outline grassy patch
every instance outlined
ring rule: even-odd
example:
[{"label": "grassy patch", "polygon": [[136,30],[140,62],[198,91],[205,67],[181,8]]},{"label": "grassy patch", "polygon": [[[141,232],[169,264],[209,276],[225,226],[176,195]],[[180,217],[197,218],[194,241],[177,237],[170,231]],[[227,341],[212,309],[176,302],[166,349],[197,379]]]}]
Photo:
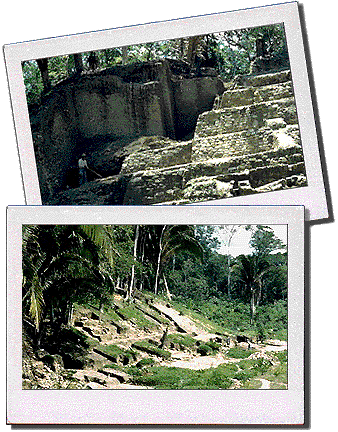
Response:
[{"label": "grassy patch", "polygon": [[214,353],[219,351],[220,347],[217,343],[211,341],[202,344],[198,346],[197,351],[200,354],[204,356],[207,355],[214,354]]},{"label": "grassy patch", "polygon": [[124,350],[118,346],[116,345],[109,345],[105,346],[95,347],[95,351],[101,354],[105,355],[105,357],[115,363],[129,364],[137,360],[137,354],[135,351],[131,350]]},{"label": "grassy patch", "polygon": [[134,348],[147,353],[161,357],[165,359],[169,359],[171,356],[170,352],[167,351],[157,347],[147,341],[137,341],[131,346]]},{"label": "grassy patch", "polygon": [[104,314],[104,318],[109,318],[115,322],[116,323],[120,325],[121,325],[121,319],[118,315],[113,309],[109,308],[110,309],[106,308]]},{"label": "grassy patch", "polygon": [[144,371],[142,375],[134,376],[133,380],[136,384],[150,386],[159,389],[226,389],[230,387],[232,383],[231,377],[234,376],[235,372],[232,368],[228,368],[222,365],[224,367],[212,368],[199,371],[181,368],[156,366]]},{"label": "grassy patch", "polygon": [[108,363],[104,365],[104,368],[110,368],[120,371],[129,373],[128,372],[128,367],[119,365],[115,363]]},{"label": "grassy patch", "polygon": [[248,357],[253,353],[256,351],[252,349],[247,350],[239,347],[232,347],[234,348],[230,348],[226,353],[227,357],[231,358],[244,359]]},{"label": "grassy patch", "polygon": [[269,369],[264,375],[264,377],[272,382],[277,385],[287,385],[287,356],[288,358],[287,350],[283,351],[273,353],[274,357],[279,361],[278,365],[274,367]]},{"label": "grassy patch", "polygon": [[260,380],[255,379],[251,379],[248,381],[244,382],[244,383],[241,388],[242,389],[252,390],[253,389],[260,389],[262,384]]},{"label": "grassy patch", "polygon": [[283,390],[287,389],[287,385],[282,383],[274,383],[274,382],[270,384],[270,389],[279,389]]},{"label": "grassy patch", "polygon": [[287,366],[285,365],[280,365],[274,368],[265,375],[264,378],[274,382],[287,384]]},{"label": "grassy patch", "polygon": [[124,319],[130,321],[136,325],[141,328],[148,327],[146,328],[152,329],[156,328],[160,325],[156,324],[153,320],[147,319],[146,315],[132,305],[128,305],[130,306],[126,306],[119,308],[118,313],[121,314]]},{"label": "grassy patch", "polygon": [[236,375],[235,378],[241,382],[242,386],[241,388],[245,388],[247,389],[252,388],[256,388],[255,378],[259,378],[264,376],[266,379],[266,373],[271,370],[272,366],[270,360],[259,358],[261,359],[249,359],[241,360],[238,364],[239,370]]},{"label": "grassy patch", "polygon": [[177,333],[172,333],[174,334],[168,334],[166,337],[165,342],[165,346],[171,347],[173,345],[171,344],[176,345],[181,349],[192,349],[196,347],[196,342],[197,342],[194,338],[190,336]]},{"label": "grassy patch", "polygon": [[151,366],[155,364],[155,360],[152,358],[142,358],[136,365],[136,367],[140,368],[148,366]]}]

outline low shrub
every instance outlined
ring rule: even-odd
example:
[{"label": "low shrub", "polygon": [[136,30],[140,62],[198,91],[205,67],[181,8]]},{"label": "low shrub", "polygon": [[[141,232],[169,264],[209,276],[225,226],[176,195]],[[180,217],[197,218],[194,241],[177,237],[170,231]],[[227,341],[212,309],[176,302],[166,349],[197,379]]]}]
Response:
[{"label": "low shrub", "polygon": [[165,359],[169,359],[171,356],[170,352],[167,351],[157,347],[153,345],[146,341],[137,341],[131,346],[134,348],[147,353],[161,357]]},{"label": "low shrub", "polygon": [[247,350],[244,349],[239,347],[232,347],[234,348],[230,348],[227,352],[227,357],[240,359],[244,359],[250,356],[250,355],[256,351],[256,350],[251,349]]},{"label": "low shrub", "polygon": [[228,370],[225,368],[212,368],[200,371],[181,368],[158,366],[153,366],[147,370],[142,369],[143,375],[133,377],[133,382],[139,385],[144,385],[156,388],[157,389],[226,389],[230,387],[232,383],[231,377],[236,373],[233,371]]},{"label": "low shrub", "polygon": [[152,358],[142,358],[136,365],[136,367],[141,368],[145,367],[146,366],[151,366],[155,364],[155,360]]}]

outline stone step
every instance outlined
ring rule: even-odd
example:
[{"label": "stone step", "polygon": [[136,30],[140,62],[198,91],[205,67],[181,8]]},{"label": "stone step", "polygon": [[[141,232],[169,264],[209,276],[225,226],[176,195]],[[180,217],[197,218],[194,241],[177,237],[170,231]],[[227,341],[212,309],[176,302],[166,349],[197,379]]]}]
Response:
[{"label": "stone step", "polygon": [[294,97],[292,82],[290,81],[267,85],[260,87],[253,87],[241,88],[225,91],[218,102],[215,102],[214,109],[233,108],[233,107],[246,106],[258,103],[278,100],[287,98]]},{"label": "stone step", "polygon": [[131,377],[130,375],[122,371],[117,370],[110,368],[101,368],[103,369],[99,369],[99,372],[111,378],[116,378],[119,382],[120,383],[125,383],[129,381],[130,381]]},{"label": "stone step", "polygon": [[[210,199],[219,199],[223,197],[232,197],[230,181],[236,182],[248,179],[251,171],[251,177],[256,185],[260,176],[268,176],[266,184],[273,175],[277,175],[279,165],[288,167],[281,173],[289,176],[297,173],[305,175],[305,167],[303,161],[301,146],[295,145],[291,147],[285,147],[249,155],[215,159],[163,169],[152,170],[135,173],[130,180],[125,198],[124,204],[153,204],[167,202],[189,202],[189,198],[196,203],[196,197],[200,196],[201,200]],[[275,180],[281,178],[277,176]]]},{"label": "stone step", "polygon": [[[182,142],[177,142],[171,141],[170,144],[158,149],[148,149],[136,152],[126,157],[122,165],[121,174],[127,174],[133,172],[140,171],[152,168],[163,168],[187,163],[191,161],[192,141]],[[159,139],[164,139],[159,137]]]},{"label": "stone step", "polygon": [[243,75],[235,77],[234,82],[237,87],[261,87],[269,85],[281,83],[289,81],[292,79],[290,70],[286,70],[279,72],[271,73],[255,75]]},{"label": "stone step", "polygon": [[272,150],[276,150],[281,147],[292,147],[300,143],[299,130],[297,126],[293,125],[276,129],[269,127],[263,127],[253,130],[247,130],[231,133],[214,135],[207,137],[200,137],[195,139],[192,155],[192,162],[201,162],[210,159],[217,159],[227,157],[232,157],[248,155],[252,155],[263,152]]},{"label": "stone step", "polygon": [[272,101],[257,103],[251,105],[238,107],[226,108],[204,112],[199,116],[196,127],[192,147],[194,152],[197,138],[210,138],[211,136],[243,131],[253,132],[262,127],[267,127],[266,120],[279,118],[284,120],[285,124],[297,124],[298,122],[295,101],[293,97],[289,97],[278,101]]}]

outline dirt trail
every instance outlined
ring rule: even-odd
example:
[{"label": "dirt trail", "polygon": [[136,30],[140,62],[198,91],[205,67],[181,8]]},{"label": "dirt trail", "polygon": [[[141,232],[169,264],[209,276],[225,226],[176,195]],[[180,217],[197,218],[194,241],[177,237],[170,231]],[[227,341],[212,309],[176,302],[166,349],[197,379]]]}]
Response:
[{"label": "dirt trail", "polygon": [[[231,358],[227,358],[226,354],[220,353],[216,355],[201,356],[201,355],[184,352],[177,351],[177,352],[172,353],[172,361],[162,361],[161,364],[166,366],[190,369],[197,370],[201,370],[211,368],[215,368],[222,364],[227,363],[236,363],[241,361],[241,359]],[[255,345],[252,347],[257,350],[258,354],[253,355],[256,357],[264,357],[265,353],[281,351],[287,349],[287,344],[282,343],[284,344],[279,346],[263,345]],[[263,385],[267,385],[266,383]]]},{"label": "dirt trail", "polygon": [[258,380],[260,380],[262,384],[260,388],[261,389],[270,389],[270,381],[269,381],[265,379],[261,378]]}]

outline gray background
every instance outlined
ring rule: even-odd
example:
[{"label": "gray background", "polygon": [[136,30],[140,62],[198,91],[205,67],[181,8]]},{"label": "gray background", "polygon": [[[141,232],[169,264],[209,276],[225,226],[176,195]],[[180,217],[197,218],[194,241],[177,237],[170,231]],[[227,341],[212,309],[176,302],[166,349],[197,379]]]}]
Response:
[{"label": "gray background", "polygon": [[[320,147],[326,182],[331,186],[327,189],[331,218],[327,221],[316,222],[306,228],[306,237],[307,260],[306,267],[306,305],[307,317],[306,332],[308,344],[306,361],[307,397],[307,427],[315,431],[332,430],[336,422],[336,406],[333,394],[336,378],[335,366],[336,360],[336,309],[337,299],[336,256],[337,226],[334,222],[332,206],[335,200],[338,170],[336,166],[337,150],[336,127],[337,123],[336,112],[337,91],[335,82],[336,52],[334,44],[337,39],[336,28],[336,9],[331,1],[304,0],[300,2],[307,56],[311,84],[314,90],[313,97]],[[40,0],[33,3],[24,1],[6,2],[2,9],[2,23],[0,29],[1,45],[11,43],[139,24],[241,9],[278,3],[273,1],[241,0],[230,0],[226,1],[210,0],[205,2],[174,0],[162,3],[157,1],[125,2],[98,1],[94,2],[73,2],[62,0],[50,3]],[[0,66],[1,140],[2,144],[1,172],[1,216],[2,270],[3,292],[2,328],[5,329],[5,287],[6,269],[5,264],[6,220],[6,205],[25,205],[25,200],[4,60],[2,59]],[[1,375],[3,392],[5,388],[5,373]],[[3,333],[3,348],[5,343],[5,330]]]}]

